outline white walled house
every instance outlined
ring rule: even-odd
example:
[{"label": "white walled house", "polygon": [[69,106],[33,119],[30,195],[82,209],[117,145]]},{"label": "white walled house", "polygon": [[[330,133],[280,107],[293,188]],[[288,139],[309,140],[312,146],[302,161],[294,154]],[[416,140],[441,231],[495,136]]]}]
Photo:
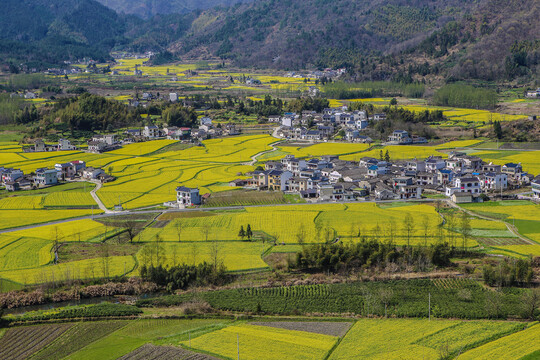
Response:
[{"label": "white walled house", "polygon": [[484,191],[503,190],[508,189],[508,175],[504,173],[491,173],[487,172],[489,173],[484,174],[484,178],[482,182],[482,188]]},{"label": "white walled house", "polygon": [[459,178],[456,178],[454,182],[454,187],[446,187],[446,196],[450,197],[453,193],[458,192],[465,192],[469,193],[473,195],[477,195],[481,193],[481,186],[480,182],[478,178],[472,177],[463,177]]},{"label": "white walled house", "polygon": [[39,186],[45,186],[57,184],[58,182],[57,170],[56,169],[52,169],[42,168],[43,169],[38,169],[36,170],[36,174],[34,178],[34,183]]},{"label": "white walled house", "polygon": [[177,202],[180,207],[184,207],[188,206],[199,205],[201,204],[201,197],[199,193],[199,188],[189,188],[184,186],[176,187],[177,197]]}]

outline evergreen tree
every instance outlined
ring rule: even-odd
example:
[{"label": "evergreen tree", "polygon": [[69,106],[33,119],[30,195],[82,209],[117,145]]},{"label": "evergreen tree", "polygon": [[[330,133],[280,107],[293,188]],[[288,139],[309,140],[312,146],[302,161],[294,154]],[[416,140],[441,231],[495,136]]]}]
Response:
[{"label": "evergreen tree", "polygon": [[251,241],[251,237],[253,236],[253,234],[250,224],[247,225],[246,235],[249,241],[250,239]]},{"label": "evergreen tree", "polygon": [[390,157],[388,149],[387,148],[384,158],[386,162],[390,162]]},{"label": "evergreen tree", "polygon": [[502,128],[499,121],[495,121],[493,125],[493,129],[496,137],[498,138],[496,139],[502,139],[503,135]]},{"label": "evergreen tree", "polygon": [[246,233],[242,225],[240,229],[240,230],[238,234],[238,235],[241,239],[242,241],[246,235]]}]

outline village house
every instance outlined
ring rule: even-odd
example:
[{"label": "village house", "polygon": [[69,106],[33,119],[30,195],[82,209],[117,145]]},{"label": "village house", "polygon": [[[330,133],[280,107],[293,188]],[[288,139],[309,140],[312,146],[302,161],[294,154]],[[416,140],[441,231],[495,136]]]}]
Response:
[{"label": "village house", "polygon": [[58,144],[58,150],[61,151],[66,151],[77,150],[77,147],[71,144],[70,140],[66,139],[59,139]]},{"label": "village house", "polygon": [[88,167],[82,170],[82,178],[89,180],[97,180],[99,175],[106,173],[101,169],[99,168],[90,167]]},{"label": "village house", "polygon": [[285,191],[287,186],[287,181],[293,177],[293,173],[289,171],[273,170],[267,171],[268,190],[276,190]]},{"label": "village house", "polygon": [[506,173],[500,173],[488,172],[480,177],[482,190],[485,191],[489,191],[506,190],[508,187],[508,178]]},{"label": "village house", "polygon": [[45,186],[54,185],[58,183],[58,178],[57,171],[58,170],[54,169],[40,168],[42,169],[38,169],[35,171],[34,184],[37,186]]},{"label": "village house", "polygon": [[178,206],[182,208],[190,206],[199,205],[201,204],[201,197],[199,193],[199,188],[191,188],[183,186],[176,187],[177,196],[177,200]]},{"label": "village house", "polygon": [[407,131],[403,130],[394,130],[392,134],[388,137],[388,143],[391,144],[403,145],[404,144],[411,144],[412,140],[409,135]]},{"label": "village house", "polygon": [[458,192],[467,192],[473,195],[477,195],[481,193],[481,188],[480,181],[475,177],[459,177],[454,180],[454,186],[450,186],[446,187],[446,196],[450,197],[453,193]]},{"label": "village house", "polygon": [[147,138],[148,139],[156,139],[160,137],[160,132],[159,128],[155,125],[146,125],[143,131],[143,136]]},{"label": "village house", "polygon": [[57,172],[57,176],[59,180],[65,180],[73,178],[77,172],[76,170],[76,166],[73,164],[69,162],[70,163],[59,163],[55,164],[55,169]]},{"label": "village house", "polygon": [[9,182],[14,182],[18,179],[23,177],[24,176],[23,172],[19,169],[7,168],[0,168],[0,172],[1,178],[3,184],[7,184]]}]

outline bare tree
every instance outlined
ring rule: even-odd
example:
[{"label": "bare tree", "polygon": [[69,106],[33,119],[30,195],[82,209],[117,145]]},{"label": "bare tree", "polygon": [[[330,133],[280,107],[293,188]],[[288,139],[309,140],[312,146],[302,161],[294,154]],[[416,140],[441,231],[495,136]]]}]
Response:
[{"label": "bare tree", "polygon": [[427,241],[430,227],[430,223],[429,218],[427,215],[424,215],[422,219],[422,225],[424,237],[424,246],[427,246]]},{"label": "bare tree", "polygon": [[305,224],[301,224],[297,232],[296,237],[299,244],[303,245],[306,239],[306,231],[304,225]]},{"label": "bare tree", "polygon": [[219,268],[223,265],[223,261],[221,257],[221,254],[222,246],[219,242],[215,241],[212,241],[210,246],[209,249],[209,255],[215,272],[217,272]]},{"label": "bare tree", "polygon": [[200,230],[202,238],[204,241],[208,241],[210,230],[211,229],[207,226],[205,226],[200,229]]},{"label": "bare tree", "polygon": [[109,278],[110,258],[110,253],[109,244],[105,242],[101,246],[101,255],[100,253],[102,260],[102,271],[103,277],[108,279]]},{"label": "bare tree", "polygon": [[194,265],[198,264],[197,263],[198,256],[199,252],[199,248],[197,243],[195,242],[194,241],[191,245],[191,253],[193,264]]},{"label": "bare tree", "polygon": [[183,227],[182,229],[182,224],[180,220],[177,220],[175,224],[175,226],[178,238],[178,241],[181,242],[181,238]]},{"label": "bare tree", "polygon": [[156,262],[156,266],[159,266],[163,261],[165,256],[164,251],[162,244],[162,239],[160,235],[156,233],[155,238],[154,246],[155,250],[154,253]]},{"label": "bare tree", "polygon": [[410,238],[414,230],[415,225],[414,224],[414,220],[411,215],[410,213],[407,213],[403,221],[403,229],[406,235],[407,239],[407,246],[410,246]]},{"label": "bare tree", "polygon": [[455,217],[453,212],[449,212],[446,216],[446,223],[449,231],[448,235],[449,235],[451,245],[455,248]]},{"label": "bare tree", "polygon": [[125,231],[129,239],[130,243],[133,243],[133,240],[136,235],[136,225],[135,221],[131,220],[126,220],[128,221],[125,221],[123,225],[124,225]]},{"label": "bare tree", "polygon": [[460,220],[460,228],[462,236],[463,244],[463,250],[465,250],[467,246],[468,238],[470,237],[471,233],[471,226],[470,219],[467,213],[463,212],[462,212]]}]

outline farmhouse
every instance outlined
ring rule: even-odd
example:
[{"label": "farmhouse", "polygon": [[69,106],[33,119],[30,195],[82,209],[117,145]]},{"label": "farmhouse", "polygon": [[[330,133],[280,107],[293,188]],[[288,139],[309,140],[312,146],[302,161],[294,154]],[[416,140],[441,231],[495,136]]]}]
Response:
[{"label": "farmhouse", "polygon": [[45,186],[54,185],[58,183],[58,179],[57,170],[53,169],[42,168],[36,170],[36,174],[34,178],[34,182],[36,186]]},{"label": "farmhouse", "polygon": [[201,205],[201,197],[199,193],[199,188],[192,188],[181,186],[176,188],[177,196],[177,202],[179,207],[184,207],[196,205]]}]

